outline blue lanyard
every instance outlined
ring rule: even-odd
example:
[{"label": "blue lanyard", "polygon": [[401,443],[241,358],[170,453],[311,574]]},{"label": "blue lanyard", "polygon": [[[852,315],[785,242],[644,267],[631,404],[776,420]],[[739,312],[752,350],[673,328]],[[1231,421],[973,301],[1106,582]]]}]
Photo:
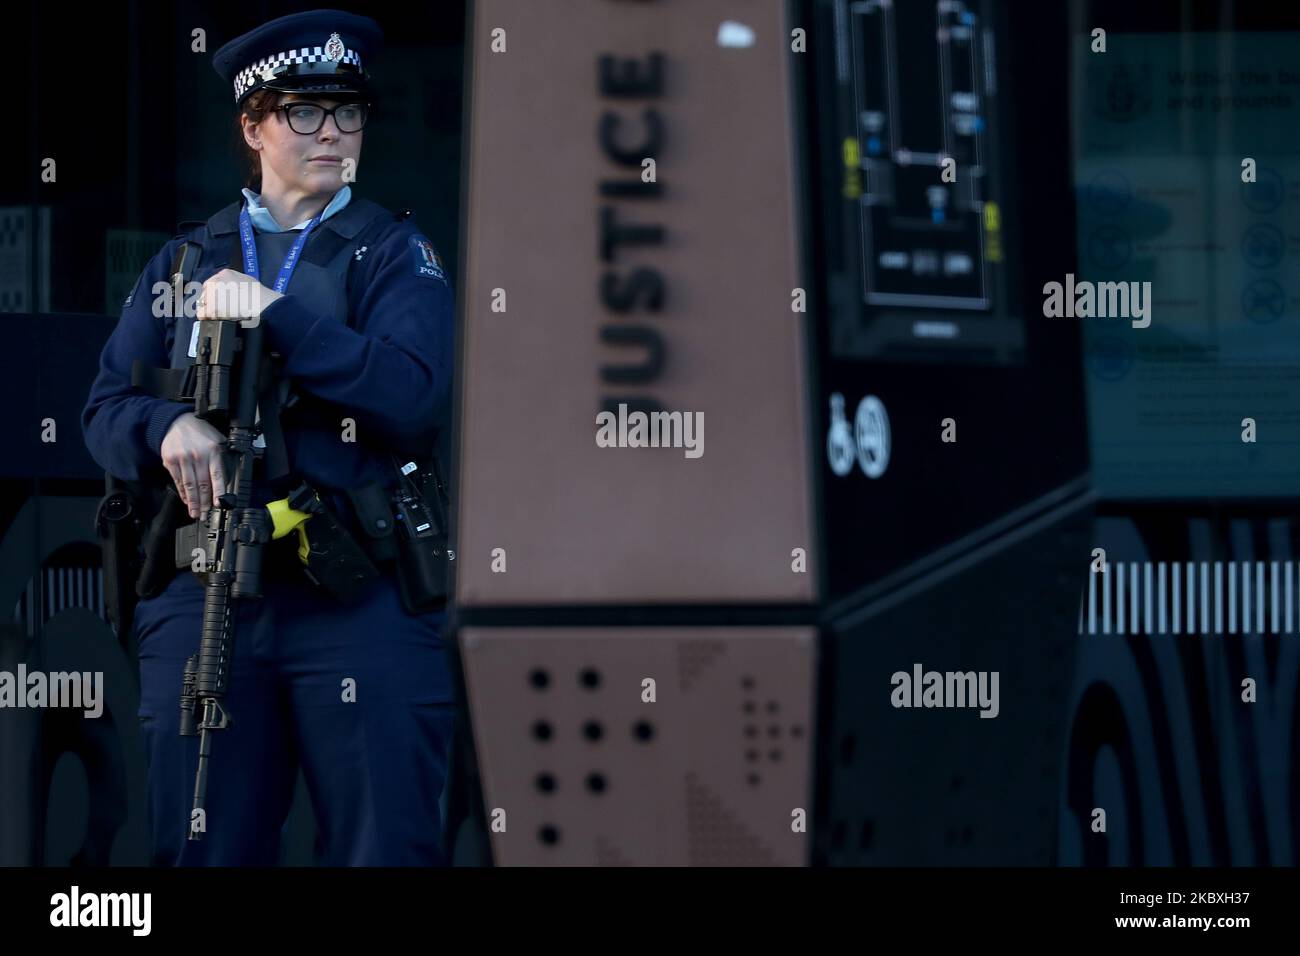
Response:
[{"label": "blue lanyard", "polygon": [[[250,216],[246,205],[240,209],[239,223],[241,243],[244,257],[245,273],[260,282],[260,268]],[[281,267],[273,288],[276,293],[283,293],[288,285],[308,236],[321,219],[320,213],[308,223],[290,249]]]}]

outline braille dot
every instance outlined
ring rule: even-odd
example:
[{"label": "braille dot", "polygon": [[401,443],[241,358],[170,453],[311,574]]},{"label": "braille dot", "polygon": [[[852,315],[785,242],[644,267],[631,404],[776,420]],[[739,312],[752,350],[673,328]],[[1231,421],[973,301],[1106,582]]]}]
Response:
[{"label": "braille dot", "polygon": [[755,710],[755,707],[754,703],[750,701],[745,701],[742,708],[744,713],[749,714],[753,714]]},{"label": "braille dot", "polygon": [[587,788],[594,793],[603,793],[607,785],[605,777],[599,773],[593,773],[587,776],[586,782]]},{"label": "braille dot", "polygon": [[779,749],[774,749],[769,751],[769,759],[774,762],[777,762],[781,759],[782,753]]},{"label": "braille dot", "polygon": [[744,732],[745,736],[752,738],[757,736],[758,732],[758,728],[754,725],[745,725]]},{"label": "braille dot", "polygon": [[540,791],[547,793],[553,792],[556,787],[556,780],[550,773],[541,773],[536,777],[535,784]]},{"label": "braille dot", "polygon": [[633,727],[633,732],[636,738],[641,741],[648,741],[653,738],[655,732],[652,724],[648,721],[641,720],[635,723]]},{"label": "braille dot", "polygon": [[542,826],[539,830],[539,838],[544,844],[553,845],[559,842],[560,835],[558,828],[550,824]]},{"label": "braille dot", "polygon": [[544,741],[548,740],[552,737],[553,731],[551,726],[547,721],[539,720],[534,723],[532,728],[533,734],[536,739]]},{"label": "braille dot", "polygon": [[601,679],[599,674],[594,668],[585,668],[580,675],[580,682],[585,688],[594,689],[598,687]]},{"label": "braille dot", "polygon": [[747,782],[752,786],[757,786],[760,782],[760,776],[756,773],[750,773],[747,777]]},{"label": "braille dot", "polygon": [[756,762],[759,758],[759,752],[754,749],[748,749],[745,754],[746,760],[752,762]]},{"label": "braille dot", "polygon": [[591,741],[597,741],[601,739],[603,735],[603,727],[598,721],[587,721],[583,726],[583,733],[586,738]]},{"label": "braille dot", "polygon": [[792,737],[799,738],[803,736],[803,729],[801,725],[793,725],[790,729],[790,733]]},{"label": "braille dot", "polygon": [[548,674],[544,669],[536,668],[530,672],[529,679],[533,687],[537,689],[544,689],[549,685],[550,679]]},{"label": "braille dot", "polygon": [[768,730],[768,735],[774,739],[779,737],[781,732],[779,725],[771,725]]},{"label": "braille dot", "polygon": [[774,700],[767,702],[766,709],[768,713],[776,713],[779,709],[779,702]]},{"label": "braille dot", "polygon": [[751,676],[745,676],[742,680],[742,687],[747,690],[750,690],[754,688],[755,684],[754,678]]}]

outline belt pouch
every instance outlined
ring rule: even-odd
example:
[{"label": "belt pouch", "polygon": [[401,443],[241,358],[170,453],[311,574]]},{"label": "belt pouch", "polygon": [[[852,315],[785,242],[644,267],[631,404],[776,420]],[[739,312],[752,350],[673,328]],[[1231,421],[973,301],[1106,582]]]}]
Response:
[{"label": "belt pouch", "polygon": [[394,520],[388,492],[380,483],[376,482],[346,491],[352,504],[363,539],[363,544],[373,560],[378,563],[392,561],[397,555],[396,537],[394,533]]}]

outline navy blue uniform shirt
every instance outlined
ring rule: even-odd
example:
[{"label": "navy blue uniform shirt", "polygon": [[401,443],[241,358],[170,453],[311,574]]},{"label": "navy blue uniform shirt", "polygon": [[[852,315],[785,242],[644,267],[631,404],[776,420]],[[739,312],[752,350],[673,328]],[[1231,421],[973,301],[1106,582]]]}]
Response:
[{"label": "navy blue uniform shirt", "polygon": [[[313,246],[327,229],[348,217],[324,218],[309,237],[286,294],[262,312],[267,348],[279,354],[278,371],[307,397],[306,412],[284,422],[285,438],[294,472],[323,491],[356,487],[377,480],[390,487],[396,482],[389,457],[393,447],[430,448],[448,419],[454,361],[454,311],[452,290],[431,246],[413,222],[392,219],[352,264],[346,305],[351,328],[333,314],[320,313],[304,304],[311,296],[294,292],[314,280],[307,264]],[[81,419],[90,455],[108,471],[128,481],[156,477],[161,465],[161,444],[173,421],[193,406],[154,397],[131,387],[131,367],[136,358],[157,367],[167,367],[177,320],[154,315],[155,283],[166,283],[180,237],[169,241],[149,262],[125,304],[120,320],[107,343]],[[273,282],[291,234],[257,236],[263,285]],[[224,244],[205,251],[193,281],[201,282],[226,266],[243,272]],[[342,441],[345,417],[355,421],[356,442]]]}]

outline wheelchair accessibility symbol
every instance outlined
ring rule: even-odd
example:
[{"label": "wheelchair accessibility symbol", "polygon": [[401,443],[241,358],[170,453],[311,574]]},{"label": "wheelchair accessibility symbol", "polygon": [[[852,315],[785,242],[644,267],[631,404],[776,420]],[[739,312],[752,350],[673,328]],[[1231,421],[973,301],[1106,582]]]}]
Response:
[{"label": "wheelchair accessibility symbol", "polygon": [[845,415],[845,401],[842,394],[836,392],[830,396],[831,410],[831,423],[827,437],[827,453],[829,465],[836,476],[842,477],[848,474],[852,469],[855,457],[855,447],[853,434]]}]

